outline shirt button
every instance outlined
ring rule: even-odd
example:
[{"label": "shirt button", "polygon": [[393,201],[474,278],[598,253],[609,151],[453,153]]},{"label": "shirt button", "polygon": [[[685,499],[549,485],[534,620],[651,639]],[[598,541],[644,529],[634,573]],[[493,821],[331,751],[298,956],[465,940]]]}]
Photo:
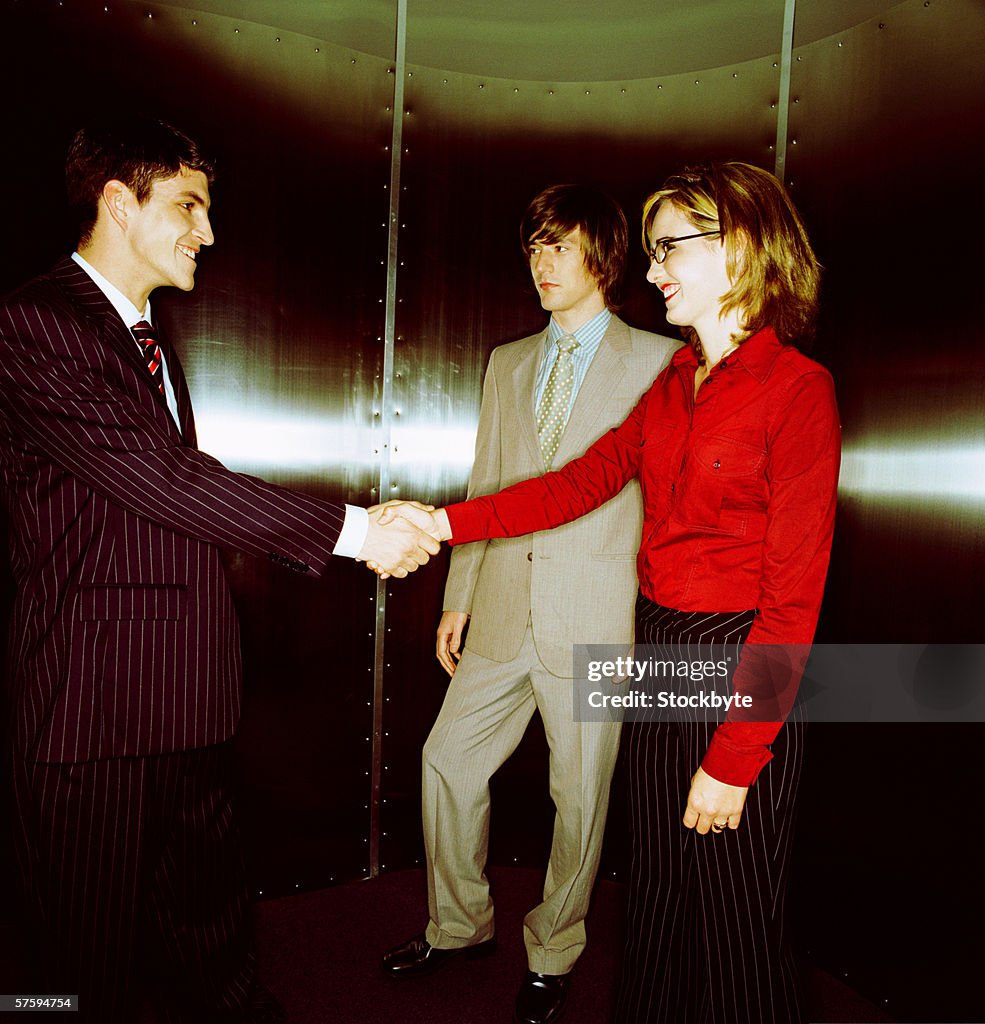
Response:
[{"label": "shirt button", "polygon": [[719,469],[721,464],[719,460],[715,460],[713,463],[713,468],[718,469]]},{"label": "shirt button", "polygon": [[672,482],[671,487],[671,493],[675,493],[676,488],[676,484]]},{"label": "shirt button", "polygon": [[532,552],[528,552],[527,555],[527,557],[528,561],[532,562]]}]

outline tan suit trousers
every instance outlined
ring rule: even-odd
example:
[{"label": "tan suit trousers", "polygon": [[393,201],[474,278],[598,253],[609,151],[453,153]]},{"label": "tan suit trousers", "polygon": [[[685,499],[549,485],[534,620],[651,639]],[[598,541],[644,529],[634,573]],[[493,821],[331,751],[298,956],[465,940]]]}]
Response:
[{"label": "tan suit trousers", "polygon": [[428,878],[429,922],[425,938],[436,948],[462,947],[489,939],[494,933],[493,905],[485,872],[490,818],[489,778],[516,749],[535,710],[540,711],[550,749],[550,790],[556,809],[552,848],[541,902],[524,919],[524,938],[530,970],[559,975],[570,971],[585,945],[585,918],[598,865],[606,817],[609,789],[619,745],[619,723],[577,722],[573,718],[572,680],[551,675],[540,662],[529,625],[517,657],[507,663],[488,660],[466,649],[423,751],[423,814]]}]

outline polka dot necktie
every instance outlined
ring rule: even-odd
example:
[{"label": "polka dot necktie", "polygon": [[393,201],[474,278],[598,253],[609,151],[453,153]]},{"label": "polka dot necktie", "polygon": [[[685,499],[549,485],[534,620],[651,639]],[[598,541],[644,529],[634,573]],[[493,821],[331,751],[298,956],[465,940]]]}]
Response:
[{"label": "polka dot necktie", "polygon": [[161,394],[165,394],[161,350],[154,329],[148,322],[141,320],[131,328],[132,333],[143,352],[149,371]]},{"label": "polka dot necktie", "polygon": [[536,416],[538,436],[546,468],[550,470],[562,437],[570,409],[574,383],[573,353],[580,345],[573,335],[565,335],[557,340],[558,353],[547,382]]}]

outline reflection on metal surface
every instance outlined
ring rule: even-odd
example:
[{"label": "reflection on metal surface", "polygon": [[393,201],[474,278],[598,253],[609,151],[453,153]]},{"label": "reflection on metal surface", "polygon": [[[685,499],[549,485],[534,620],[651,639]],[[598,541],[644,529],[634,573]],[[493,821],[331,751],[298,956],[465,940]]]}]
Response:
[{"label": "reflection on metal surface", "polygon": [[788,140],[788,126],[792,55],[796,9],[796,0],[785,0],[781,55],[780,82],[779,87],[775,151],[774,174],[782,181],[784,180],[787,144]]},{"label": "reflection on metal surface", "polygon": [[198,427],[199,447],[233,469],[290,467],[303,470],[330,469],[342,463],[374,465],[379,461],[370,444],[371,434],[369,427],[358,433],[365,434],[365,445],[352,444],[352,426],[334,418],[306,416],[287,410],[224,412],[211,408],[199,416]]},{"label": "reflection on metal surface", "polygon": [[[301,415],[288,409],[244,412],[223,411],[211,408],[200,416],[198,425],[199,447],[235,470],[253,470],[289,468],[302,471],[331,470],[341,465],[378,466],[379,454],[374,451],[374,432],[368,427],[353,434],[353,425],[328,416]],[[393,463],[404,473],[431,469],[439,465],[446,469],[469,470],[473,462],[476,431],[475,424],[444,424],[401,428],[394,433]]]},{"label": "reflection on metal surface", "polygon": [[446,468],[472,469],[477,425],[437,424],[433,426],[402,428],[395,435],[394,461],[408,469],[431,467],[439,464]]},{"label": "reflection on metal surface", "polygon": [[840,489],[844,493],[861,496],[897,495],[915,499],[947,499],[953,501],[982,501],[985,497],[985,447],[945,448],[928,446],[923,448],[858,447],[846,450],[843,456]]},{"label": "reflection on metal surface", "polygon": [[[384,498],[392,493],[391,474],[394,366],[395,321],[397,300],[397,262],[400,227],[399,212],[400,208],[403,117],[394,115],[391,120],[389,211],[387,227],[387,249],[383,367],[382,371],[378,492]],[[387,590],[383,580],[377,579],[376,619],[374,631],[373,702],[373,722],[371,764],[370,822],[368,875],[375,878],[380,871],[381,789],[383,762],[383,720]],[[392,109],[395,113],[403,111],[407,21],[407,0],[397,0]]]}]

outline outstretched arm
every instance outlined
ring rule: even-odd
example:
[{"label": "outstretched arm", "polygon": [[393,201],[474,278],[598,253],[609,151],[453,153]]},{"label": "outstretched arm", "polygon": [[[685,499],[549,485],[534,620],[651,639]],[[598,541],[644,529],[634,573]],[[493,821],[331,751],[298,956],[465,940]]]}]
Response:
[{"label": "outstretched arm", "polygon": [[406,514],[417,525],[439,539],[458,544],[489,538],[517,536],[562,525],[590,512],[614,496],[638,473],[649,392],[640,401],[623,424],[605,434],[580,457],[566,464],[561,470],[521,482],[492,495],[480,497],[433,512],[418,503],[388,503],[387,518]]}]

